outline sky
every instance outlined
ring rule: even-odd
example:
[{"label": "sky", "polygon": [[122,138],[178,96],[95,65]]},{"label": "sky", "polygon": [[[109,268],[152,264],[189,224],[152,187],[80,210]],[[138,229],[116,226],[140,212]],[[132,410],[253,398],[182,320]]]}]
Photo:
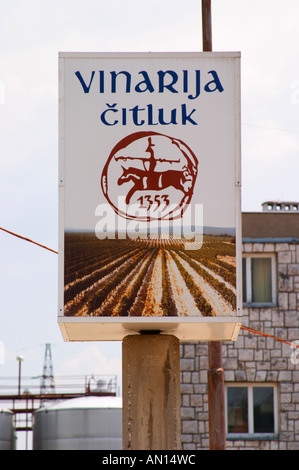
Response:
[{"label": "sky", "polygon": [[[0,226],[58,251],[58,53],[71,51],[84,52],[197,52],[202,50],[201,27],[201,0],[86,0],[82,2],[75,0],[1,0],[0,29]],[[241,51],[242,211],[261,211],[261,204],[268,200],[299,201],[298,186],[299,160],[299,24],[299,0],[212,0],[213,51]],[[55,375],[117,374],[121,383],[121,342],[64,343],[57,322],[58,300],[58,255],[0,231],[0,341],[5,350],[4,358],[0,358],[0,377],[18,375],[17,354],[23,354],[22,373],[26,376],[35,376],[42,373],[45,345],[51,343]]]}]

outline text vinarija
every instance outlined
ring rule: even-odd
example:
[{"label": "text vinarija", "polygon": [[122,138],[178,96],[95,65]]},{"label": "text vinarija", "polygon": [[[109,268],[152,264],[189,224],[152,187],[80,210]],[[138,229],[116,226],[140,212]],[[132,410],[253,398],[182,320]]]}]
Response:
[{"label": "text vinarija", "polygon": [[[91,91],[102,94],[119,94],[120,98],[122,95],[132,93],[138,96],[142,93],[148,93],[149,96],[155,93],[161,94],[165,92],[172,94],[177,94],[182,93],[190,100],[194,100],[200,96],[202,91],[206,93],[212,93],[216,91],[222,94],[224,88],[215,69],[205,73],[195,69],[192,73],[188,70],[183,70],[179,73],[172,70],[160,70],[155,74],[151,74],[144,70],[139,72],[135,75],[125,70],[105,72],[104,70],[99,70],[97,75],[96,70],[92,70],[89,76],[86,74],[82,75],[80,71],[75,72],[84,93],[88,95]],[[127,108],[118,103],[106,103],[106,108],[100,111],[100,122],[106,126],[111,126],[120,125],[125,126],[130,123],[136,126],[179,125],[198,125],[198,113],[196,108],[189,109],[186,103],[181,104],[178,108],[167,109],[165,108],[156,108],[151,102],[143,107],[138,104],[133,105]]]},{"label": "text vinarija", "polygon": [[[192,81],[190,77],[191,74],[189,70],[182,70],[180,74],[172,70],[163,71],[161,70],[151,76],[147,71],[140,71],[137,75],[132,78],[132,74],[127,71],[113,71],[106,73],[102,70],[98,71],[98,76],[99,80],[97,85],[93,83],[97,71],[92,70],[89,78],[84,79],[80,71],[74,72],[82,86],[84,93],[88,94],[92,87],[97,86],[97,89],[100,94],[109,93],[130,93],[133,91],[137,93],[153,92],[163,93],[166,91],[177,94],[181,88],[184,94],[187,94],[188,99],[193,100],[199,97],[202,89],[202,72],[199,70],[194,70],[194,76]],[[204,74],[205,76],[203,91],[209,93],[217,91],[222,92],[224,89],[216,71],[212,70]],[[194,95],[188,94],[192,85],[191,81],[195,89]],[[140,82],[140,76],[142,79]]]}]

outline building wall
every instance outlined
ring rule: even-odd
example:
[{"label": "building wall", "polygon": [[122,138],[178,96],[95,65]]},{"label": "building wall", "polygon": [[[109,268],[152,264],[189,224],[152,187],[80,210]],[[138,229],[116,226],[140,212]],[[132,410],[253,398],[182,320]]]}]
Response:
[{"label": "building wall", "polygon": [[[269,439],[242,437],[232,440],[227,439],[227,449],[299,450],[299,351],[289,345],[271,338],[241,330],[237,342],[223,342],[223,363],[225,384],[242,383],[269,383],[277,385],[278,397],[278,434]],[[277,242],[256,243],[253,241],[243,244],[243,253],[274,253],[276,258],[277,288],[277,305],[273,307],[243,307],[242,326],[291,342],[299,340],[299,242],[288,243],[283,241]],[[208,405],[207,382],[208,356],[208,343],[181,343],[181,404],[182,426],[182,449],[196,450],[209,448]]]}]

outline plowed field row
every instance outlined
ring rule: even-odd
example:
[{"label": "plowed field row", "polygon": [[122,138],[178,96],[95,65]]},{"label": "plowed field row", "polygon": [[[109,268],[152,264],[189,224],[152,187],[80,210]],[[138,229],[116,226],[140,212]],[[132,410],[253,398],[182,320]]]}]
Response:
[{"label": "plowed field row", "polygon": [[[75,278],[65,286],[65,316],[174,316],[230,316],[235,314],[236,302],[235,273],[232,263],[227,263],[225,257],[232,259],[232,243],[216,241],[218,248],[210,241],[204,244],[202,250],[192,250],[184,251],[177,241],[165,240],[159,244],[159,239],[149,243],[143,240],[139,242],[113,241],[108,242],[96,240],[84,243],[84,237],[78,237],[79,246],[72,240],[79,268],[77,269],[69,247],[68,256],[71,261],[70,271],[77,274]],[[85,250],[89,256],[92,249],[94,253],[92,258],[94,261],[88,272],[88,261],[84,266]],[[96,260],[96,252],[101,260]],[[218,257],[217,252],[221,252],[220,259]]]}]

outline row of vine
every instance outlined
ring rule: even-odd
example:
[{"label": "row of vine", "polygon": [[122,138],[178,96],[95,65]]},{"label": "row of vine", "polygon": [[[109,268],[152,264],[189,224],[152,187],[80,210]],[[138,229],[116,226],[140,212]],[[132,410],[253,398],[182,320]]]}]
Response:
[{"label": "row of vine", "polygon": [[203,316],[214,316],[213,310],[210,304],[206,300],[202,294],[200,290],[193,280],[190,274],[183,266],[179,261],[172,251],[173,250],[168,250],[171,256],[175,262],[185,282],[194,299],[199,310]]},{"label": "row of vine", "polygon": [[193,269],[209,283],[213,287],[220,293],[227,302],[229,302],[233,309],[237,308],[236,307],[236,296],[232,290],[228,289],[224,283],[219,281],[213,276],[205,270],[203,269],[197,264],[187,255],[184,253],[180,253],[181,257],[187,261]]}]

